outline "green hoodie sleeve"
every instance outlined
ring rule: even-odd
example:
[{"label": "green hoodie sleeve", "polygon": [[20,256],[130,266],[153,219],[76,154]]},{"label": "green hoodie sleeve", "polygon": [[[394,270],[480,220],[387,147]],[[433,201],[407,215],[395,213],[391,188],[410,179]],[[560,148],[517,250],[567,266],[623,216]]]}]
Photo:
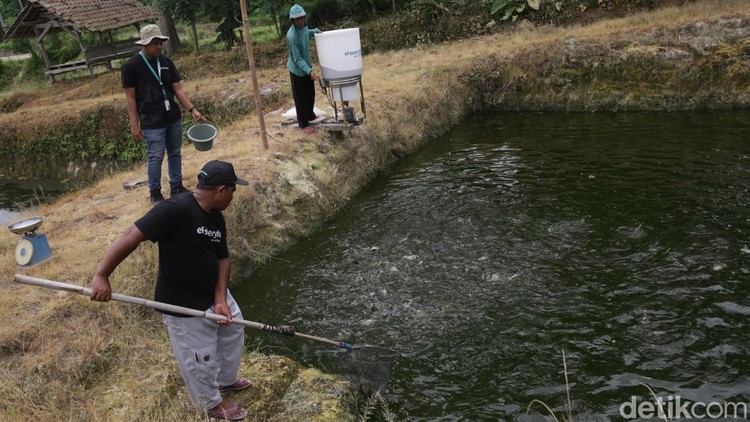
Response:
[{"label": "green hoodie sleeve", "polygon": [[320,32],[316,29],[312,30],[303,27],[304,32],[296,32],[293,25],[287,34],[287,42],[289,55],[288,62],[288,69],[296,75],[301,76],[309,75],[312,71],[309,50],[309,41],[315,32]]}]

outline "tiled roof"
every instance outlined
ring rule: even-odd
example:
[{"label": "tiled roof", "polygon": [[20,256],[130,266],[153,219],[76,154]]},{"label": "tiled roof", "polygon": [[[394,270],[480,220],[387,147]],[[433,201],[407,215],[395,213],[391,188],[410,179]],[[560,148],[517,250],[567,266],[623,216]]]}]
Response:
[{"label": "tiled roof", "polygon": [[[34,27],[40,28],[51,22],[57,21],[74,27],[79,30],[85,30],[97,32],[123,27],[133,23],[156,19],[154,9],[135,0],[30,0],[7,31],[5,38],[22,38],[36,36]],[[53,27],[50,32],[56,32],[62,29],[58,26]]]}]

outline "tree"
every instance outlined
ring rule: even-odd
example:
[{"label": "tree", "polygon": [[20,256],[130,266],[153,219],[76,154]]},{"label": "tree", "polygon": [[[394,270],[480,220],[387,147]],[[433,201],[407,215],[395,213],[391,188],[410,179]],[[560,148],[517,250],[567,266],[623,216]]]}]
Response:
[{"label": "tree", "polygon": [[171,15],[175,20],[189,24],[191,28],[194,50],[195,54],[199,52],[199,45],[196,26],[197,16],[200,11],[205,7],[204,2],[197,0],[155,0],[155,7],[164,15]]},{"label": "tree", "polygon": [[20,13],[21,9],[19,3],[15,0],[0,0],[0,40],[2,39],[2,35],[7,27],[9,27],[17,15]]},{"label": "tree", "polygon": [[214,0],[210,1],[194,0],[153,0],[155,5],[160,12],[166,16],[170,16],[179,21],[191,24],[193,35],[194,50],[198,52],[198,45],[197,32],[195,26],[198,16],[206,16],[211,22],[219,22],[218,27],[219,34],[217,39],[225,42],[227,51],[240,40],[235,33],[236,29],[241,26],[240,13],[240,6],[238,0]]},{"label": "tree", "polygon": [[375,2],[374,0],[368,0],[368,2],[371,7],[371,12],[373,16],[377,16],[377,11],[376,7]]},{"label": "tree", "polygon": [[238,0],[214,0],[204,5],[204,10],[212,21],[219,22],[217,29],[219,33],[217,40],[225,41],[225,46],[228,51],[235,43],[240,41],[234,31],[242,25],[241,18],[240,5]]},{"label": "tree", "polygon": [[266,14],[270,15],[278,36],[281,37],[285,28],[283,26],[279,18],[282,14],[286,16],[289,7],[287,1],[283,0],[259,0],[255,3],[258,5],[257,10],[260,13]]},{"label": "tree", "polygon": [[0,14],[5,20],[5,24],[9,26],[12,21],[11,17],[15,17],[19,14],[21,10],[21,6],[17,0],[0,0]]},{"label": "tree", "polygon": [[165,45],[165,50],[164,54],[169,56],[179,48],[181,44],[179,38],[174,22],[171,16],[167,14],[160,14],[159,17],[159,23],[161,28],[164,28],[166,35],[169,39]]},{"label": "tree", "polygon": [[165,49],[164,54],[169,56],[180,47],[180,42],[179,38],[170,9],[161,8],[161,0],[153,0],[152,7],[159,12],[159,25],[166,33],[165,35],[170,38],[165,45]]}]

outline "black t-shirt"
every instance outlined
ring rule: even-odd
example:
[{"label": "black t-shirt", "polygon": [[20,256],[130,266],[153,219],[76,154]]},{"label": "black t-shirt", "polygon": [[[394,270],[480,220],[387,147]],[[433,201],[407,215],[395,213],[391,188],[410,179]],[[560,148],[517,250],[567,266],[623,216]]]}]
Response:
[{"label": "black t-shirt", "polygon": [[127,60],[123,65],[121,71],[122,84],[123,88],[135,88],[136,96],[136,102],[141,128],[146,129],[160,128],[168,126],[181,118],[181,113],[174,94],[172,84],[183,80],[174,64],[168,57],[161,56],[149,61],[154,71],[158,74],[160,66],[161,70],[160,76],[171,106],[170,111],[166,111],[162,89],[156,77],[147,66],[142,56],[139,52]]},{"label": "black t-shirt", "polygon": [[186,193],[158,203],[146,214],[133,224],[152,242],[158,242],[159,254],[159,268],[155,294],[156,301],[204,311],[214,304],[214,290],[218,277],[218,260],[229,257],[226,235],[226,225],[223,215],[218,211],[207,213],[199,205],[192,193]]}]

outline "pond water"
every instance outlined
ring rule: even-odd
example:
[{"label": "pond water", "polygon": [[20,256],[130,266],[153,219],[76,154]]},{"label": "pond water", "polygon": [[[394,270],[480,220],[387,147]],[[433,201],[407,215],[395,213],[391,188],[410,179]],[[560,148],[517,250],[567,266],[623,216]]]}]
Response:
[{"label": "pond water", "polygon": [[15,178],[8,176],[4,176],[0,175],[0,224],[7,226],[19,218],[21,211],[32,209],[41,203],[45,203],[53,200],[60,195],[73,189],[73,183],[69,181],[62,181],[55,179]]},{"label": "pond water", "polygon": [[[750,402],[750,145],[750,122],[745,111],[710,112],[586,114],[538,113],[506,113],[475,116],[386,171],[321,229],[248,277],[233,291],[247,319],[276,325],[291,324],[300,332],[393,349],[402,354],[384,397],[399,420],[513,420],[542,417],[524,416],[533,399],[546,403],[560,419],[565,414],[568,389],[575,420],[619,420],[656,401],[643,383],[651,388],[667,406],[689,401],[717,416],[723,406]],[[338,354],[325,345],[248,330],[249,348],[285,355],[312,366],[334,370]],[[536,402],[531,413],[550,415]]]}]

